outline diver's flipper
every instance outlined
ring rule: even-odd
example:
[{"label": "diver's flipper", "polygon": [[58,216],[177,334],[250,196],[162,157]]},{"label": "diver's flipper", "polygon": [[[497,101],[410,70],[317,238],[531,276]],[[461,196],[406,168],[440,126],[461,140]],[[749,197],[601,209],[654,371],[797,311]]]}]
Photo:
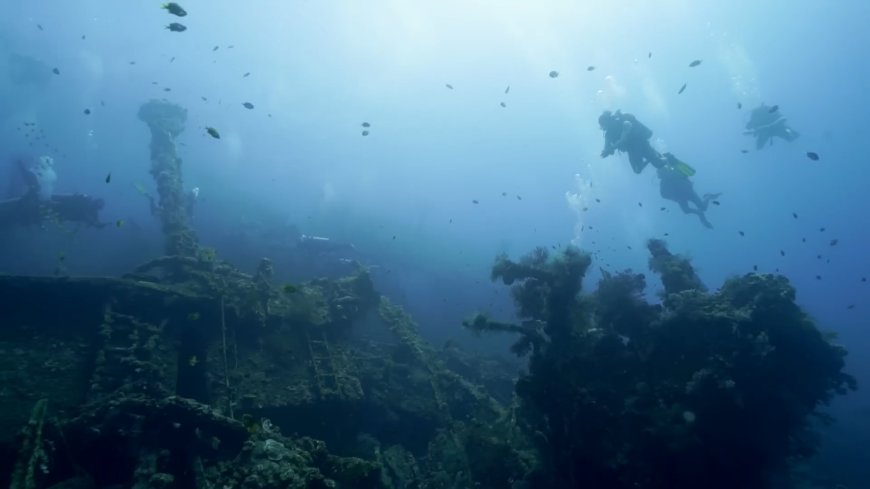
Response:
[{"label": "diver's flipper", "polygon": [[671,153],[664,153],[663,155],[670,166],[675,170],[683,174],[688,177],[692,176],[696,173],[695,169],[686,163],[678,159]]},{"label": "diver's flipper", "polygon": [[692,177],[697,172],[694,168],[684,162],[677,160],[673,165],[674,168],[688,177]]}]

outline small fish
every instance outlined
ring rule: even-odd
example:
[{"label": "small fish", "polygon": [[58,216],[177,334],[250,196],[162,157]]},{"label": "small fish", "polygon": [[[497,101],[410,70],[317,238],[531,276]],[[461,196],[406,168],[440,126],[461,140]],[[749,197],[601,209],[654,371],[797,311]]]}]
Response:
[{"label": "small fish", "polygon": [[86,35],[83,34],[81,37],[81,40],[85,40],[86,39]]},{"label": "small fish", "polygon": [[853,304],[851,304],[847,306],[847,309],[852,310],[850,309],[854,309],[855,305]]},{"label": "small fish", "polygon": [[807,152],[806,154],[809,159],[813,161],[817,161],[819,160],[819,156],[817,153],[813,152]]},{"label": "small fish", "polygon": [[451,84],[447,83],[446,85],[445,83],[445,87],[451,90],[455,89],[454,88]]},{"label": "small fish", "polygon": [[815,276],[816,280],[821,280],[821,275],[817,275]]},{"label": "small fish", "polygon": [[679,88],[678,95],[683,93],[685,90],[687,86],[687,85],[685,82],[680,89]]},{"label": "small fish", "polygon": [[216,139],[220,139],[221,137],[219,133],[215,128],[211,127],[206,127],[206,132],[212,137]]},{"label": "small fish", "polygon": [[187,30],[187,28],[185,25],[178,23],[172,23],[166,26],[166,28],[172,32],[183,32]]},{"label": "small fish", "polygon": [[170,63],[173,63],[176,58],[175,56],[172,56],[170,60]]},{"label": "small fish", "polygon": [[652,54],[651,50],[649,53],[648,51],[648,59],[651,59],[652,55]]},{"label": "small fish", "polygon": [[507,192],[502,192],[501,195],[503,196],[507,196]]},{"label": "small fish", "polygon": [[86,109],[83,110],[83,112],[85,115],[89,115],[91,114],[91,110],[86,108]]},{"label": "small fish", "polygon": [[110,183],[111,179],[111,172],[109,172],[105,178],[105,182],[106,184]]},{"label": "small fish", "polygon": [[665,211],[666,209],[666,207],[662,206],[664,207],[660,207],[660,211]]},{"label": "small fish", "polygon": [[802,243],[806,243],[806,239],[804,236],[802,239]]},{"label": "small fish", "polygon": [[758,266],[757,265],[753,265],[753,271],[757,271],[758,270]]},{"label": "small fish", "polygon": [[219,46],[215,45],[217,46],[214,46],[212,50],[213,52],[218,50],[219,48]]},{"label": "small fish", "polygon": [[206,102],[209,100],[204,96],[201,96],[201,99]]},{"label": "small fish", "polygon": [[247,109],[252,110],[250,109],[254,109],[254,105],[252,103],[248,102],[245,102],[241,105]]},{"label": "small fish", "polygon": [[713,200],[712,202],[713,204],[718,206],[721,205],[719,201],[717,200]]},{"label": "small fish", "polygon": [[826,228],[824,227],[820,227],[819,230],[819,232],[825,232],[826,230]]},{"label": "small fish", "polygon": [[737,104],[737,108],[738,110],[742,109],[742,103],[738,102]]},{"label": "small fish", "polygon": [[364,122],[360,125],[365,128],[368,128],[372,125],[368,122]]},{"label": "small fish", "polygon": [[43,31],[44,30],[42,26],[40,25],[42,24],[37,24],[37,28],[41,31]]},{"label": "small fish", "polygon": [[65,259],[65,253],[63,252],[58,252],[57,255],[58,260],[60,261],[64,261]]},{"label": "small fish", "polygon": [[777,111],[778,111],[778,105],[774,105],[769,109],[769,113],[773,113]]},{"label": "small fish", "polygon": [[116,227],[119,228],[123,227],[124,223],[124,221],[122,220],[117,220],[116,223]]},{"label": "small fish", "polygon": [[247,72],[243,74],[243,78],[249,77],[251,73],[249,72]]},{"label": "small fish", "polygon": [[642,202],[639,202],[637,203],[639,207],[642,207]]},{"label": "small fish", "polygon": [[829,246],[836,246],[838,243],[839,242],[838,239],[834,239],[830,241]]},{"label": "small fish", "polygon": [[785,252],[782,250],[780,250],[781,257],[782,256],[784,257],[785,256]]},{"label": "small fish", "polygon": [[793,211],[792,215],[794,219],[798,219],[798,214],[794,212]]},{"label": "small fish", "polygon": [[392,238],[392,240],[395,240],[396,239],[396,235],[393,235]]},{"label": "small fish", "polygon": [[749,151],[745,149],[743,149],[742,148],[741,153],[745,154],[749,153]]},{"label": "small fish", "polygon": [[867,278],[866,277],[862,277],[861,280],[861,282],[865,282],[865,283],[867,282]]},{"label": "small fish", "polygon": [[55,67],[56,68],[53,68],[52,72],[56,75],[60,75],[60,73],[59,69]]},{"label": "small fish", "polygon": [[479,201],[475,199],[471,201],[473,202],[471,203],[475,204],[479,204]]},{"label": "small fish", "polygon": [[595,200],[598,204],[599,203],[601,202],[600,198],[596,198]]},{"label": "small fish", "polygon": [[187,319],[190,321],[196,321],[200,319],[200,313],[196,312],[193,312],[188,314]]},{"label": "small fish", "polygon": [[517,195],[516,198],[518,200],[522,200],[522,197],[519,195]]},{"label": "small fish", "polygon": [[500,102],[500,106],[503,108],[506,108],[506,106],[505,102]]},{"label": "small fish", "polygon": [[587,67],[587,71],[590,72],[595,70],[595,66],[591,65]]},{"label": "small fish", "polygon": [[297,286],[290,284],[285,284],[282,288],[283,292],[287,294],[293,294],[299,291],[299,289]]},{"label": "small fish", "polygon": [[132,65],[136,65],[136,61],[130,61],[129,64]]},{"label": "small fish", "polygon": [[198,356],[194,355],[190,357],[188,361],[188,364],[191,368],[196,366],[199,362],[197,357]]},{"label": "small fish", "polygon": [[689,67],[695,67],[699,66],[702,62],[702,60],[698,59],[696,59],[689,64]]},{"label": "small fish", "polygon": [[162,90],[165,92],[170,92],[171,90],[171,88],[167,87],[166,87]]},{"label": "small fish", "polygon": [[361,133],[362,137],[363,135],[364,137],[369,135],[369,131],[367,130],[363,130]]},{"label": "small fish", "polygon": [[510,90],[510,85],[508,85],[503,93],[508,94]]},{"label": "small fish", "polygon": [[186,16],[187,12],[178,4],[174,2],[169,3],[165,4],[160,8],[166,9],[170,14],[182,17]]},{"label": "small fish", "polygon": [[549,77],[552,78],[556,78],[559,76],[559,72],[554,70],[553,70],[549,72]]},{"label": "small fish", "polygon": [[740,230],[739,232],[738,230],[739,235],[742,237],[746,236],[745,235],[744,231]]}]

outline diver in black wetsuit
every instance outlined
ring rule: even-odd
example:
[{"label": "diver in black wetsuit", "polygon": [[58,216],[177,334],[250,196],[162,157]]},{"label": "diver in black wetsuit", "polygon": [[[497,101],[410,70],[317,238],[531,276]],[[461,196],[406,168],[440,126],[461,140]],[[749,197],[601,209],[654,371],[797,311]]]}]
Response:
[{"label": "diver in black wetsuit", "polygon": [[759,150],[769,144],[772,144],[775,137],[790,142],[798,138],[799,134],[787,125],[786,118],[780,113],[778,105],[770,106],[762,104],[751,111],[749,120],[745,126],[744,135],[750,135],[756,138],[756,149]]},{"label": "diver in black wetsuit", "polygon": [[[664,198],[676,202],[684,213],[697,215],[705,227],[712,229],[712,225],[707,219],[705,214],[710,202],[718,198],[720,194],[705,194],[702,198],[697,194],[691,181],[688,176],[674,168],[671,164],[667,164],[657,169],[657,173],[660,179],[660,195]],[[691,202],[694,206],[689,205]]]},{"label": "diver in black wetsuit", "polygon": [[38,159],[27,158],[17,160],[15,163],[28,188],[25,194],[19,197],[0,201],[0,228],[35,225],[40,227],[45,221],[68,222],[75,222],[100,228],[106,225],[99,220],[99,213],[106,205],[102,199],[79,193],[64,195],[51,193],[53,183],[56,178],[52,166],[54,161],[48,157],[42,157]]},{"label": "diver in black wetsuit", "polygon": [[649,128],[636,119],[634,115],[618,111],[614,113],[607,111],[603,112],[599,118],[600,128],[604,131],[605,145],[601,153],[602,158],[613,155],[617,150],[628,153],[630,163],[634,172],[639,174],[649,163],[658,168],[664,165],[665,161],[661,154],[651,146],[650,139],[653,133]]}]

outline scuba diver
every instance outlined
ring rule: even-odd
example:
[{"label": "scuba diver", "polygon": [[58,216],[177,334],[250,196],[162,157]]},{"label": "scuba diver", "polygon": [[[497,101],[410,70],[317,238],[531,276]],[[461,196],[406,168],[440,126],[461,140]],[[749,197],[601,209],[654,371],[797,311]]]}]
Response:
[{"label": "scuba diver", "polygon": [[759,106],[752,110],[749,120],[745,126],[744,135],[751,135],[756,138],[756,149],[760,150],[766,145],[773,143],[773,138],[778,137],[789,142],[793,141],[799,137],[799,134],[788,126],[785,119],[780,112],[778,105],[769,106],[763,103]]},{"label": "scuba diver", "polygon": [[345,252],[357,252],[353,244],[337,241],[324,237],[301,234],[296,241],[297,248],[306,252],[317,255],[330,254],[341,254]]},{"label": "scuba diver", "polygon": [[[660,168],[667,163],[666,158],[650,145],[650,139],[653,134],[651,130],[639,121],[632,115],[618,110],[614,113],[605,110],[598,118],[600,128],[604,131],[605,145],[601,153],[602,158],[612,155],[616,151],[627,152],[632,169],[636,174],[640,174],[647,165],[651,164],[656,168]],[[694,169],[680,160],[675,168],[689,176],[694,175]]]},{"label": "scuba diver", "polygon": [[360,255],[356,247],[348,242],[340,241],[325,237],[300,234],[295,238],[295,253],[291,253],[292,259],[298,264],[294,267],[301,276],[318,277],[329,277],[336,278],[349,275],[364,267],[359,261]]},{"label": "scuba diver", "polygon": [[[665,199],[678,203],[682,211],[687,214],[696,214],[706,228],[713,229],[712,224],[707,220],[705,213],[710,203],[722,194],[706,194],[702,197],[698,196],[688,175],[678,169],[679,161],[669,153],[665,153],[663,157],[667,163],[656,170],[660,180],[660,195]],[[690,206],[691,202],[695,207]]]},{"label": "scuba diver", "polygon": [[631,114],[624,114],[618,110],[614,113],[605,110],[598,119],[600,128],[604,131],[605,144],[601,154],[602,158],[612,155],[617,150],[628,153],[630,163],[635,173],[639,174],[651,162],[656,169],[664,164],[661,155],[651,146],[649,141],[652,135],[652,131],[639,121]]},{"label": "scuba diver", "polygon": [[105,202],[101,199],[78,193],[66,195],[53,195],[53,186],[57,179],[53,166],[53,159],[47,156],[43,156],[37,159],[31,158],[18,159],[15,163],[27,185],[27,192],[19,197],[0,201],[0,227],[41,225],[47,220],[58,222],[76,222],[100,228],[106,225],[99,220],[99,212],[105,207]]}]

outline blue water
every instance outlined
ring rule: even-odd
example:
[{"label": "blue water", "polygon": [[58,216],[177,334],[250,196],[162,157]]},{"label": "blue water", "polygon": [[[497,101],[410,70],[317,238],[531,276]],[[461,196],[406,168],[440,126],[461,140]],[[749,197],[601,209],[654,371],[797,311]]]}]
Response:
[{"label": "blue water", "polygon": [[[6,161],[21,153],[54,156],[58,193],[84,192],[105,198],[104,221],[127,223],[102,229],[15,229],[0,236],[0,272],[51,275],[62,252],[70,275],[120,274],[162,252],[160,230],[136,184],[151,190],[147,127],[135,117],[140,104],[163,97],[189,109],[187,128],[179,139],[186,187],[202,189],[193,224],[203,242],[247,272],[270,250],[259,231],[292,223],[303,232],[355,243],[366,263],[379,266],[378,286],[409,308],[433,342],[458,337],[478,348],[504,350],[494,339],[468,339],[459,322],[478,308],[509,318],[513,307],[504,288],[489,281],[489,267],[499,251],[518,256],[536,246],[577,245],[596,254],[596,268],[646,270],[645,239],[664,236],[674,252],[688,254],[711,289],[730,276],[758,270],[785,274],[798,290],[798,301],[825,330],[834,330],[850,352],[849,370],[864,386],[870,379],[868,320],[870,263],[866,188],[870,182],[866,154],[870,77],[866,61],[870,5],[866,2],[782,1],[759,2],[621,1],[601,2],[439,1],[297,2],[187,2],[185,19],[172,18],[154,2],[4,0],[0,22],[0,71],[7,71],[10,53],[30,57],[60,71],[46,82],[18,83],[0,75],[0,178],[11,179]],[[624,155],[600,159],[603,138],[596,119],[604,109],[630,111],[653,130],[655,143],[695,166],[698,192],[722,192],[721,204],[708,210],[712,231],[659,197],[655,171],[633,174]],[[870,441],[870,396],[861,389],[831,406],[841,420],[837,460],[868,461],[863,443]],[[801,137],[756,151],[742,131],[750,109],[762,102],[777,104]],[[30,147],[17,129],[23,121],[38,122],[50,147]],[[305,279],[275,256],[278,277]],[[181,34],[163,28],[176,19],[189,27]],[[220,141],[206,135],[206,126],[221,130]],[[361,122],[370,122],[369,136],[361,136]],[[4,180],[2,198],[15,196]],[[808,150],[820,154],[818,162],[806,158]]]}]

